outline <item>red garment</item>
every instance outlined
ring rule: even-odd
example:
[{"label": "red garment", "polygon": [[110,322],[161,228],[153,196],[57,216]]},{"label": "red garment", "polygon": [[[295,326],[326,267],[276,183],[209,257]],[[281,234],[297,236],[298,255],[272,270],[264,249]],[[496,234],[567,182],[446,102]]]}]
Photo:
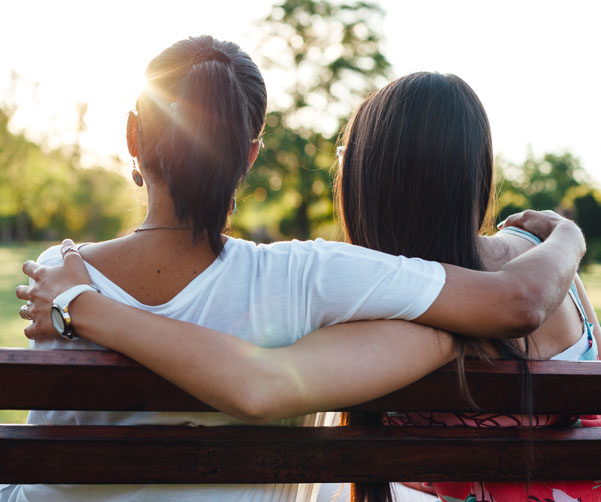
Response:
[{"label": "red garment", "polygon": [[[593,481],[556,481],[542,482],[532,481],[528,483],[522,482],[435,482],[431,484],[442,502],[601,502],[601,479]],[[384,425],[397,426],[441,426],[488,427],[528,426],[528,417],[516,415],[428,413],[409,413],[405,415],[383,416]],[[573,426],[592,427],[601,427],[601,415],[584,415],[571,420]],[[536,427],[548,426],[565,421],[565,417],[542,415],[533,418]]]}]

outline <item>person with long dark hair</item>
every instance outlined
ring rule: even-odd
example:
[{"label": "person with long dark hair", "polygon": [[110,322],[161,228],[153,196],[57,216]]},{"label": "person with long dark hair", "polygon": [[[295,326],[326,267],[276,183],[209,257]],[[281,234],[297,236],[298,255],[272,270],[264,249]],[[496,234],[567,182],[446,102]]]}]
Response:
[{"label": "person with long dark hair", "polygon": [[[262,422],[365,400],[411,382],[452,359],[451,339],[441,332],[403,321],[375,321],[334,326],[301,338],[322,325],[381,318],[413,320],[463,335],[521,336],[540,326],[563,301],[585,247],[576,225],[555,215],[527,212],[514,220],[547,239],[541,246],[499,266],[497,271],[482,271],[397,256],[342,243],[290,242],[260,246],[221,235],[236,187],[256,157],[264,114],[264,87],[255,66],[236,46],[203,37],[177,43],[150,62],[148,88],[138,101],[138,115],[129,115],[128,144],[142,171],[133,173],[137,183],[141,175],[150,190],[147,220],[130,236],[81,248],[85,264],[72,244],[64,245],[65,265],[61,267],[58,247],[41,256],[42,266],[28,261],[23,268],[37,283],[17,288],[17,296],[33,302],[23,308],[23,316],[34,321],[25,331],[38,347],[85,348],[100,345],[123,352],[216,407],[249,422]],[[130,488],[126,487],[86,487],[86,499],[109,496],[132,501],[135,493],[144,493],[145,501],[157,494],[176,493],[178,500],[198,496],[243,500],[251,496],[284,500],[303,499],[296,486],[276,486]],[[31,422],[124,423],[232,423],[226,415],[196,415],[88,414],[81,412],[32,413]],[[64,500],[77,495],[77,487],[33,487],[30,494],[61,494]],[[348,143],[344,163],[352,161],[354,149]],[[69,343],[56,338],[57,333],[66,338],[80,337]],[[402,207],[389,208],[402,218]],[[62,315],[68,305],[69,320]],[[345,373],[347,378],[327,378]],[[553,263],[553,272],[543,277]],[[27,496],[27,487],[18,488]]]},{"label": "person with long dark hair", "polygon": [[[492,142],[488,120],[482,104],[472,89],[457,76],[423,72],[410,75],[393,82],[364,101],[344,134],[340,150],[344,152],[337,180],[340,208],[349,240],[355,244],[386,252],[451,263],[475,270],[494,270],[540,243],[537,237],[519,228],[506,227],[494,236],[491,218],[494,213],[494,186]],[[463,361],[466,354],[483,358],[597,360],[601,333],[597,319],[580,280],[576,277],[575,284],[553,316],[529,336],[521,339],[477,340],[455,335],[454,342],[460,376],[463,376]],[[541,500],[555,500],[560,491],[579,501],[601,500],[592,482],[473,483],[435,483],[435,489],[442,500],[514,501],[537,497]],[[566,419],[555,416],[502,416],[484,413],[459,414],[415,413],[386,415],[349,413],[344,419],[347,424],[378,423],[393,425],[496,427],[525,426],[548,426]],[[355,500],[375,502],[392,499],[390,488],[386,484],[372,485],[355,485]],[[586,426],[601,426],[600,418],[588,417],[579,421]]]}]

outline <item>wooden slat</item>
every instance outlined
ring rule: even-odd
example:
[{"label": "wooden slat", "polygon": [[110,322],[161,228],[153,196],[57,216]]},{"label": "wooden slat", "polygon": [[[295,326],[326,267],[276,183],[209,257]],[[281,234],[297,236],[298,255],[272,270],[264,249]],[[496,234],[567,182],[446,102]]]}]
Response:
[{"label": "wooden slat", "polygon": [[[328,427],[324,428],[289,427],[225,427],[203,428],[174,427],[0,426],[0,483],[228,483],[375,481],[410,481],[481,480],[513,481],[524,480],[529,439],[527,431],[488,429],[467,429]],[[550,479],[597,479],[601,468],[601,432],[595,429],[533,430],[532,436],[535,458],[529,470],[532,480]]]},{"label": "wooden slat", "polygon": [[0,349],[0,409],[102,410],[128,411],[214,411],[213,409],[125,356],[111,351],[95,350],[48,350]]},{"label": "wooden slat", "polygon": [[[210,407],[122,355],[107,351],[0,349],[0,409],[108,410],[157,411],[212,411]],[[535,397],[535,408],[538,413],[589,414],[601,412],[601,364],[594,362],[539,361],[530,363]],[[412,385],[384,397],[350,408],[355,410],[374,411],[382,410],[397,411],[473,411],[459,393],[454,369],[451,365],[429,375]],[[522,405],[520,389],[522,378],[515,361],[496,361],[493,365],[480,361],[467,361],[466,371],[472,394],[480,408],[490,412],[519,413]]]}]

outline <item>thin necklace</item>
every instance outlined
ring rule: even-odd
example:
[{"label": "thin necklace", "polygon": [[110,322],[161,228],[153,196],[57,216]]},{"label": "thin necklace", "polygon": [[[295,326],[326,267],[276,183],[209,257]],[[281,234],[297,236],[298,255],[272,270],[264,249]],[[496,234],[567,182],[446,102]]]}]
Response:
[{"label": "thin necklace", "polygon": [[191,227],[185,227],[165,226],[156,226],[152,227],[136,227],[134,231],[135,233],[145,231],[162,229],[171,230],[190,230],[193,228]]}]

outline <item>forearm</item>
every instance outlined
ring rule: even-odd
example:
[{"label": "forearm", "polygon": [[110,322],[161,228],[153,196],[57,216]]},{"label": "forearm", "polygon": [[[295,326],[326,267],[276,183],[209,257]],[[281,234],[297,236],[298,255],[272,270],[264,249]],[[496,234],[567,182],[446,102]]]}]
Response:
[{"label": "forearm", "polygon": [[[432,329],[402,321],[379,321],[333,326],[308,335],[291,346],[277,349],[260,348],[234,336],[187,323],[154,315],[117,302],[96,293],[83,293],[69,303],[69,311],[77,334],[98,344],[125,354],[212,406],[247,421],[260,422],[358,403],[386,393],[408,384],[452,359],[450,337]],[[38,339],[57,335],[47,313],[55,297],[74,285],[92,282],[78,253],[69,252],[62,267],[46,267],[30,262],[24,263],[24,271],[37,282],[32,286],[18,286],[17,297],[31,302],[31,312],[35,321],[25,329],[27,337]],[[72,247],[72,241],[65,240],[62,247]]]},{"label": "forearm", "polygon": [[559,224],[544,243],[511,261],[497,272],[486,272],[472,271],[445,264],[447,275],[445,286],[431,308],[416,320],[422,323],[465,335],[495,338],[523,336],[538,328],[556,309],[565,297],[585,249],[581,233],[575,225],[566,221]]},{"label": "forearm", "polygon": [[553,314],[565,298],[576,275],[581,260],[586,250],[584,239],[578,227],[570,222],[558,226],[545,242],[506,264],[501,271],[505,276],[507,282],[522,282],[525,289],[525,301],[533,313],[532,328],[535,329]]},{"label": "forearm", "polygon": [[[415,381],[453,359],[452,340],[450,336],[430,328],[402,321],[373,321],[347,324],[323,328],[302,338],[291,346],[273,349],[259,348],[234,336],[191,324],[164,318],[120,304],[99,295],[83,294],[72,305],[72,314],[76,331],[80,336],[127,355],[212,406],[246,421],[258,423],[351,405],[369,400],[393,391]],[[127,326],[136,326],[134,331]]]},{"label": "forearm", "polygon": [[292,388],[271,385],[272,394],[265,397],[267,407],[273,416],[283,416],[284,409],[289,414],[296,415],[313,411],[337,409],[364,402],[389,393],[412,383],[454,359],[455,355],[453,338],[447,333],[406,321],[389,320],[385,321],[364,321],[330,326],[309,334],[289,347],[278,349],[275,359],[283,370],[293,371],[294,375],[287,375],[283,382],[295,382]]},{"label": "forearm", "polygon": [[252,403],[244,394],[244,386],[265,380],[260,359],[263,350],[235,336],[188,323],[155,315],[120,303],[100,295],[84,293],[71,303],[70,310],[75,330],[78,335],[105,347],[125,354],[183,389],[195,397],[218,409],[242,419],[252,419]]}]

